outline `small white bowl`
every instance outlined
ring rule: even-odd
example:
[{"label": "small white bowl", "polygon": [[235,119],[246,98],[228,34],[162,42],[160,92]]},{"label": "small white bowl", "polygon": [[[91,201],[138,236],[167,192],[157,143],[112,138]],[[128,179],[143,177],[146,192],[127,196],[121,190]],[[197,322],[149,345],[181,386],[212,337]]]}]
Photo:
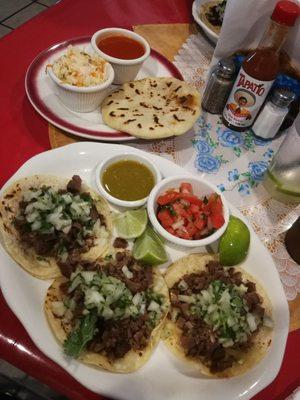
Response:
[{"label": "small white bowl", "polygon": [[105,189],[102,183],[102,175],[105,169],[110,165],[122,160],[133,160],[139,162],[143,164],[150,169],[154,176],[155,180],[155,185],[162,179],[161,174],[157,167],[146,157],[131,153],[124,152],[124,153],[113,156],[108,157],[101,162],[96,168],[95,173],[95,178],[97,187],[101,195],[107,199],[110,202],[115,205],[127,208],[137,208],[142,206],[147,202],[148,196],[142,199],[134,201],[127,201],[119,199],[110,195]]},{"label": "small white bowl", "polygon": [[[229,220],[229,208],[227,202],[222,194],[217,187],[202,179],[195,176],[188,175],[176,176],[167,178],[158,183],[152,190],[149,196],[147,205],[148,215],[151,222],[154,228],[162,237],[176,245],[190,248],[193,247],[205,246],[211,244],[221,237],[221,236],[226,230]],[[188,240],[176,237],[163,228],[156,216],[157,207],[157,198],[169,189],[174,188],[179,188],[182,182],[186,182],[191,184],[193,189],[194,194],[200,198],[207,196],[213,193],[217,193],[221,198],[223,206],[224,225],[211,235],[205,238],[197,240]]]},{"label": "small white bowl", "polygon": [[192,14],[197,24],[202,28],[204,32],[211,41],[216,44],[219,38],[219,34],[215,32],[208,26],[202,21],[199,15],[200,9],[202,4],[206,3],[210,0],[196,0],[193,2],[192,9]]},{"label": "small white bowl", "polygon": [[[94,33],[91,39],[91,44],[95,52],[104,59],[110,63],[114,67],[115,77],[113,83],[118,84],[122,84],[134,80],[140,69],[144,61],[149,57],[151,49],[147,41],[141,36],[132,31],[120,28],[107,28],[98,31]],[[131,38],[142,44],[145,49],[144,55],[138,58],[128,60],[112,57],[101,51],[97,45],[101,38],[116,36],[126,36]]]},{"label": "small white bowl", "polygon": [[106,80],[102,83],[98,85],[91,86],[81,87],[74,86],[63,82],[56,76],[51,67],[47,67],[47,72],[50,77],[54,83],[56,92],[57,95],[64,105],[73,111],[80,112],[90,112],[94,110],[99,107],[102,102],[107,95],[110,90],[110,85],[112,84],[114,77],[114,71],[111,65],[108,62],[106,65],[105,74]]}]

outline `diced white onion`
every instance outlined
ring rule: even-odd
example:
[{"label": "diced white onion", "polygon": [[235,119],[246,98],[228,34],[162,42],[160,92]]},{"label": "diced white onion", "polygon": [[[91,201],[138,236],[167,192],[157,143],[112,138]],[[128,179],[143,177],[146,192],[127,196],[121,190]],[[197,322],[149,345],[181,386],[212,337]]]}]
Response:
[{"label": "diced white onion", "polygon": [[51,303],[52,312],[58,317],[62,317],[64,314],[66,310],[66,308],[63,302],[61,301],[55,301]]},{"label": "diced white onion", "polygon": [[78,275],[72,280],[71,284],[68,289],[68,293],[71,293],[74,289],[75,291],[76,287],[80,285],[82,281],[82,279],[80,275]]},{"label": "diced white onion", "polygon": [[177,319],[177,315],[178,317],[179,312],[178,308],[173,308],[171,314],[171,318],[172,322],[175,322]]},{"label": "diced white onion", "polygon": [[228,339],[223,343],[223,347],[225,348],[232,347],[234,343],[232,339]]},{"label": "diced white onion", "polygon": [[160,310],[160,305],[156,302],[152,300],[149,305],[148,308],[149,311],[156,311],[156,312]]},{"label": "diced white onion", "polygon": [[263,321],[263,325],[269,328],[273,328],[274,326],[274,322],[270,317],[265,315]]},{"label": "diced white onion", "polygon": [[135,294],[132,300],[133,304],[137,306],[138,305],[142,302],[143,298],[140,292],[139,292]]},{"label": "diced white onion", "polygon": [[207,309],[208,314],[212,313],[217,309],[217,305],[215,304],[210,304]]},{"label": "diced white onion", "polygon": [[100,303],[104,303],[105,301],[104,297],[103,296],[99,291],[91,289],[87,289],[85,292],[85,305],[89,305],[94,304],[92,305],[97,305]]},{"label": "diced white onion", "polygon": [[257,323],[256,325],[255,317],[250,313],[248,313],[246,318],[247,320],[247,322],[249,326],[250,331],[253,332],[257,329]]},{"label": "diced white onion", "polygon": [[132,279],[133,278],[133,274],[128,268],[125,264],[122,268],[122,271],[125,276],[129,279]]},{"label": "diced white onion", "polygon": [[182,290],[186,290],[188,288],[188,284],[183,280],[181,280],[178,285],[178,288]]},{"label": "diced white onion", "polygon": [[40,220],[36,220],[36,222],[35,220],[31,226],[32,231],[37,230],[41,228],[41,224],[42,225]]},{"label": "diced white onion", "polygon": [[112,318],[114,314],[113,310],[109,309],[111,308],[105,307],[102,312],[102,314],[103,318],[108,319]]},{"label": "diced white onion", "polygon": [[193,296],[182,295],[178,295],[178,299],[183,302],[188,303],[190,304],[195,302],[195,300]]},{"label": "diced white onion", "polygon": [[83,271],[82,270],[81,275],[87,285],[89,285],[93,280],[96,274],[94,271]]},{"label": "diced white onion", "polygon": [[70,204],[72,201],[72,197],[68,194],[63,194],[62,197],[64,201],[66,204]]},{"label": "diced white onion", "polygon": [[31,201],[33,198],[37,198],[41,194],[41,190],[39,189],[36,191],[29,190],[25,192],[24,191],[23,198],[25,202],[27,202]]},{"label": "diced white onion", "polygon": [[63,321],[66,322],[67,322],[71,321],[73,317],[73,313],[72,313],[71,309],[67,309],[64,315]]},{"label": "diced white onion", "polygon": [[180,228],[184,225],[184,221],[185,220],[181,219],[177,221],[170,226],[175,230],[179,229]]}]

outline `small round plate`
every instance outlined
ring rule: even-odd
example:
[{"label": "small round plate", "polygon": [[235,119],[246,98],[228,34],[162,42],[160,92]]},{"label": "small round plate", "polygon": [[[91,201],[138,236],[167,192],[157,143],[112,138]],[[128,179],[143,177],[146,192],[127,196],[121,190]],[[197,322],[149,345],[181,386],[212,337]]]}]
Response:
[{"label": "small round plate", "polygon": [[[64,52],[69,45],[79,46],[86,51],[93,51],[90,42],[90,37],[79,37],[54,45],[40,53],[32,62],[27,71],[25,79],[25,89],[30,102],[37,112],[44,118],[53,125],[76,136],[97,140],[112,142],[119,142],[136,140],[136,138],[126,133],[114,130],[103,123],[100,109],[87,113],[79,113],[69,110],[60,100],[57,96],[54,91],[53,83],[46,73],[46,66],[51,63]],[[147,77],[171,76],[183,80],[182,76],[176,67],[167,59],[155,50],[151,49],[150,57],[145,61],[136,79],[141,79]],[[112,89],[117,86],[113,85]]]}]

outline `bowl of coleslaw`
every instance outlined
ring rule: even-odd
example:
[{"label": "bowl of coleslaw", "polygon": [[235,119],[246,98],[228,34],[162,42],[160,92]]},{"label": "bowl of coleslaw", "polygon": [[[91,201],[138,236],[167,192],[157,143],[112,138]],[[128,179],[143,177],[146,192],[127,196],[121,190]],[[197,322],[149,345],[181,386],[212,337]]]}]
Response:
[{"label": "bowl of coleslaw", "polygon": [[73,111],[80,112],[90,112],[98,108],[106,96],[114,79],[114,70],[110,64],[94,53],[89,53],[78,47],[69,46],[65,52],[57,58],[53,60],[52,64],[47,65],[46,72],[51,79],[54,85],[54,89],[57,96],[64,105]]}]

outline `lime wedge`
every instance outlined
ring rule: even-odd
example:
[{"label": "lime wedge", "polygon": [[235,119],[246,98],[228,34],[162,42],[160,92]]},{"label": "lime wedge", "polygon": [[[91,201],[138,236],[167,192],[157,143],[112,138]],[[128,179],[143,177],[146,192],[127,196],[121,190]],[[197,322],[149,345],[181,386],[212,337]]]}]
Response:
[{"label": "lime wedge", "polygon": [[226,230],[220,240],[219,246],[220,262],[223,265],[230,266],[237,265],[245,259],[247,255],[250,243],[250,233],[248,228],[243,221],[236,217],[231,216]]},{"label": "lime wedge", "polygon": [[146,209],[141,208],[136,210],[129,210],[123,213],[116,216],[114,220],[114,223],[118,233],[118,236],[125,239],[131,239],[136,238],[142,235],[146,228],[148,219]]},{"label": "lime wedge", "polygon": [[168,257],[165,250],[160,237],[154,232],[152,228],[147,227],[145,231],[135,242],[133,248],[133,254],[134,258],[148,264],[152,265],[161,264],[167,261]]}]

